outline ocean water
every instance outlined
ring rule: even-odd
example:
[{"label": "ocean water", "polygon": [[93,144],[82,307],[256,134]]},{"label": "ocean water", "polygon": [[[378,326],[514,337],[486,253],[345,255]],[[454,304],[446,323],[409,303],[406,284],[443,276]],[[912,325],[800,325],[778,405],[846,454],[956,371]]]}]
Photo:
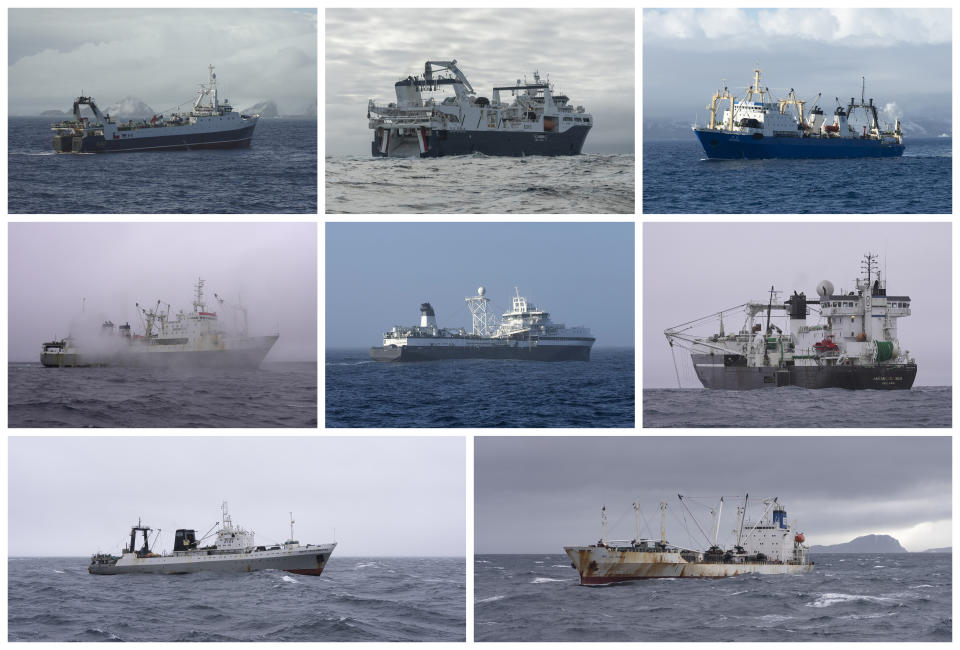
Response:
[{"label": "ocean water", "polygon": [[680,389],[643,389],[643,427],[825,427],[829,428],[860,427],[874,428],[897,427],[950,427],[952,423],[952,389],[948,386],[916,386],[909,390],[890,390],[805,389],[792,387],[740,391],[732,390]]},{"label": "ocean water", "polygon": [[635,423],[634,350],[593,349],[590,362],[541,362],[494,360],[455,360],[428,362],[387,363],[371,361],[368,350],[327,350],[325,369],[325,425],[331,427],[632,427]]},{"label": "ocean water", "polygon": [[825,642],[858,641],[891,642],[928,641],[951,642],[952,632],[952,599],[951,554],[934,553],[895,554],[813,554],[815,566],[811,574],[774,576],[745,575],[721,579],[674,579],[637,581],[600,587],[582,587],[567,555],[478,555],[475,561],[475,641],[608,641]]},{"label": "ocean water", "polygon": [[317,122],[310,120],[284,119],[262,119],[257,123],[251,147],[245,149],[143,152],[115,154],[53,154],[51,126],[55,118],[11,117],[8,121],[8,210],[14,213],[317,213]]},{"label": "ocean water", "polygon": [[317,427],[317,363],[266,363],[257,370],[183,370],[136,368],[47,368],[37,363],[9,363],[8,368],[8,420],[11,427]]},{"label": "ocean water", "polygon": [[635,206],[635,158],[633,154],[585,154],[577,156],[556,156],[506,157],[473,154],[436,158],[377,158],[367,155],[325,157],[325,208],[327,213],[538,213],[633,214]]},{"label": "ocean water", "polygon": [[465,641],[465,567],[463,558],[362,558],[339,556],[335,552],[321,576],[306,576],[271,570],[240,574],[197,573],[182,575],[135,575],[95,576],[87,573],[88,558],[10,558],[8,562],[8,641],[285,641],[308,642],[358,641]]},{"label": "ocean water", "polygon": [[952,138],[907,139],[905,154],[900,158],[833,160],[708,160],[693,133],[684,141],[643,141],[643,212],[647,214],[680,213],[950,213],[952,209]]}]

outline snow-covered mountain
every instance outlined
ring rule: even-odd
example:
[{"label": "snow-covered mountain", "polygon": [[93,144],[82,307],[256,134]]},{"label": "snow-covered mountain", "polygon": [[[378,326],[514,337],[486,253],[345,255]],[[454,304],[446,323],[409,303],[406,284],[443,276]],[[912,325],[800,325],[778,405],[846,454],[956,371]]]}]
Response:
[{"label": "snow-covered mountain", "polygon": [[256,104],[250,107],[243,109],[242,113],[247,115],[254,114],[258,114],[264,118],[268,118],[277,117],[279,114],[276,103],[270,100],[268,100]]},{"label": "snow-covered mountain", "polygon": [[101,111],[108,114],[113,118],[127,119],[130,118],[150,118],[156,114],[153,109],[138,98],[130,96],[118,101]]}]

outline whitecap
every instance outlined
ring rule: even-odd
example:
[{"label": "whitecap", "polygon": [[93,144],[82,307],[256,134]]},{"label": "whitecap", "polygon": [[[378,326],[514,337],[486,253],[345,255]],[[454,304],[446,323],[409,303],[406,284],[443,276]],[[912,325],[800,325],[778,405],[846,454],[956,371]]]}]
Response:
[{"label": "whitecap", "polygon": [[922,584],[920,585],[914,586],[910,586],[909,589],[917,589],[932,588],[936,588],[932,585],[926,584]]},{"label": "whitecap", "polygon": [[560,579],[544,577],[537,577],[532,580],[530,584],[539,584],[553,582],[563,582],[572,580],[573,579]]},{"label": "whitecap", "polygon": [[892,598],[854,594],[829,593],[823,593],[816,600],[806,604],[806,606],[820,608],[829,606],[840,603],[859,601],[873,602],[883,604],[900,605],[900,603]]},{"label": "whitecap", "polygon": [[62,574],[66,573],[64,571],[60,570],[54,570],[53,569],[54,573]]},{"label": "whitecap", "polygon": [[284,575],[283,577],[282,575],[282,580],[285,582],[294,583],[298,584],[300,582],[295,579],[289,576]]},{"label": "whitecap", "polygon": [[503,595],[496,595],[487,598],[481,599],[476,601],[476,604],[486,603],[493,602],[504,599],[507,596]]}]

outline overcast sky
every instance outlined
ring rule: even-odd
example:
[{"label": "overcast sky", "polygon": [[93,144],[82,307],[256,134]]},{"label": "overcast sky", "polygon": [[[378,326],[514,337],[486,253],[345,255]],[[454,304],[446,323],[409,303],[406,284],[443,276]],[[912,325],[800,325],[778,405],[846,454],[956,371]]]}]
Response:
[{"label": "overcast sky", "polygon": [[753,79],[753,69],[758,63],[763,75],[761,83],[780,99],[793,87],[799,99],[813,100],[822,91],[821,107],[830,115],[837,96],[844,103],[861,92],[861,76],[866,76],[866,98],[874,97],[876,104],[905,119],[932,118],[951,119],[951,11],[947,9],[831,9],[818,7],[799,9],[651,9],[643,10],[643,119],[669,119],[692,122],[697,114],[703,124],[707,119],[706,106],[725,78],[731,93],[740,98]]},{"label": "overcast sky", "polygon": [[[940,386],[951,385],[952,307],[951,225],[947,223],[857,223],[811,222],[801,223],[647,223],[643,227],[643,385],[647,388],[677,388],[676,371],[663,330],[751,301],[768,301],[771,284],[780,292],[781,303],[795,290],[815,299],[817,283],[830,279],[836,292],[853,290],[865,252],[878,253],[881,276],[887,278],[887,294],[911,297],[911,315],[897,320],[901,349],[908,350],[918,365],[916,385]],[[683,387],[700,387],[687,353],[679,349],[676,356]],[[726,318],[725,331],[738,331],[744,319]],[[693,333],[715,335],[716,322]],[[819,322],[819,315],[811,310],[807,320],[812,324]]]},{"label": "overcast sky", "polygon": [[251,337],[279,332],[280,337],[265,361],[316,361],[317,321],[317,225],[310,223],[181,223],[13,223],[9,225],[8,286],[9,360],[39,362],[41,343],[108,320],[118,325],[128,321],[136,334],[144,331],[135,303],[153,307],[158,299],[170,304],[170,312],[191,311],[197,277],[204,279],[206,304],[210,310],[225,314],[214,299],[214,292],[227,302],[241,303],[248,309],[248,327]]},{"label": "overcast sky", "polygon": [[[475,441],[475,548],[477,553],[562,553],[562,546],[595,543],[601,536],[600,508],[607,506],[610,539],[633,539],[634,525],[633,501],[639,499],[648,528],[641,523],[641,537],[659,537],[659,501],[668,500],[667,536],[675,544],[705,546],[688,514],[688,527],[698,538],[688,538],[682,521],[684,512],[675,495],[706,497],[726,496],[720,538],[727,543],[735,526],[737,501],[729,496],[777,497],[810,545],[837,544],[870,533],[894,535],[910,552],[951,545],[951,437],[782,437],[478,437]],[[716,498],[692,500],[690,507],[707,531],[710,521],[707,505],[716,505]]]},{"label": "overcast sky", "polygon": [[630,223],[487,223],[327,223],[325,227],[326,272],[325,345],[328,349],[382,346],[382,334],[395,325],[419,325],[421,303],[432,303],[439,327],[471,329],[472,317],[464,301],[482,285],[498,314],[511,310],[515,286],[531,302],[549,312],[554,322],[591,328],[597,347],[634,347],[634,225]]},{"label": "overcast sky", "polygon": [[118,553],[137,520],[162,532],[156,549],[171,551],[175,528],[195,528],[198,538],[221,519],[221,501],[228,501],[233,523],[255,531],[257,543],[281,542],[289,538],[289,511],[294,513],[296,538],[302,543],[339,543],[334,556],[465,556],[465,440],[461,437],[104,437],[11,437],[9,443],[9,556],[84,556],[99,551]]},{"label": "overcast sky", "polygon": [[539,9],[326,9],[325,14],[325,75],[326,155],[369,155],[371,136],[366,117],[367,101],[372,98],[383,104],[396,101],[394,83],[411,75],[423,74],[425,60],[455,60],[479,96],[492,98],[492,87],[511,84],[525,76],[531,82],[534,70],[549,78],[574,106],[581,105],[594,115],[595,124],[585,142],[584,153],[632,153],[634,149],[635,92],[636,80],[634,72],[635,12],[631,9],[570,10],[554,7]]},{"label": "overcast sky", "polygon": [[281,114],[303,114],[317,105],[317,13],[315,9],[107,9],[55,9],[9,9],[9,107],[11,115],[35,114],[48,109],[71,110],[73,100],[82,92],[94,97],[102,109],[126,97],[136,96],[158,111],[195,101],[198,85],[208,80],[208,64],[214,64],[221,99],[228,99],[239,111],[261,101],[275,100]]}]

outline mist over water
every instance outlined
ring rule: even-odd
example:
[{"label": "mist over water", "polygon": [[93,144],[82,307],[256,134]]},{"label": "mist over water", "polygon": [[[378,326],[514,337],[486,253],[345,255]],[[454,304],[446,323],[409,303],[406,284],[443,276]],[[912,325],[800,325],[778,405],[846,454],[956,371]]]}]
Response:
[{"label": "mist over water", "polygon": [[12,363],[8,365],[9,427],[317,427],[317,367],[315,363],[265,363],[258,369],[168,369],[103,367],[81,368],[48,368],[36,363]]}]

